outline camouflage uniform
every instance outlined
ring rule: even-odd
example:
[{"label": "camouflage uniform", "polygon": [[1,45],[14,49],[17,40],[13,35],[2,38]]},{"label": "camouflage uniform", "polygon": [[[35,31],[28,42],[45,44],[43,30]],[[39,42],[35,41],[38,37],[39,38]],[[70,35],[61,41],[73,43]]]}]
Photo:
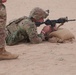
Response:
[{"label": "camouflage uniform", "polygon": [[3,48],[5,44],[5,31],[6,19],[6,9],[4,5],[2,3],[0,6],[0,48]]},{"label": "camouflage uniform", "polygon": [[6,9],[4,5],[1,3],[6,2],[6,0],[2,1],[3,0],[0,0],[0,60],[7,60],[14,59],[18,58],[18,55],[12,54],[11,53],[6,51],[5,46],[5,31],[6,19]]},{"label": "camouflage uniform", "polygon": [[28,40],[32,43],[41,43],[44,39],[45,38],[43,33],[42,35],[42,33],[38,35],[37,30],[37,26],[36,28],[35,22],[32,21],[31,18],[32,17],[38,20],[38,19],[42,17],[45,18],[46,18],[47,15],[46,12],[39,8],[36,8],[32,10],[29,17],[27,17],[25,16],[18,19],[12,22],[6,27],[8,32],[6,39],[7,46],[8,45],[12,45],[16,44],[21,41],[23,40],[28,41]]}]

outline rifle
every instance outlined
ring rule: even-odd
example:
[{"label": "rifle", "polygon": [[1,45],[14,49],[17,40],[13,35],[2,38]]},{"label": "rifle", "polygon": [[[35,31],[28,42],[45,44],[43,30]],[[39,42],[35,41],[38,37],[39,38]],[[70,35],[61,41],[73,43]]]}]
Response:
[{"label": "rifle", "polygon": [[60,18],[56,20],[52,20],[48,19],[44,22],[37,22],[35,23],[37,27],[41,25],[42,24],[51,25],[51,27],[54,27],[56,24],[57,23],[65,24],[63,23],[71,21],[76,21],[76,19],[69,19],[68,21],[68,17],[63,17],[65,18]]}]

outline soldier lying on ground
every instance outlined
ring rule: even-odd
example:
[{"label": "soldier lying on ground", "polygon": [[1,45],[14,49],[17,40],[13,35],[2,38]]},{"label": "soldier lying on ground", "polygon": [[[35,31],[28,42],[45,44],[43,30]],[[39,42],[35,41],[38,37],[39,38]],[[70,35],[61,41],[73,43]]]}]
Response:
[{"label": "soldier lying on ground", "polygon": [[[45,31],[40,31],[42,32],[38,35],[37,31],[37,27],[36,22],[43,22],[45,18],[49,15],[49,12],[48,11],[44,11],[44,10],[38,7],[37,7],[33,9],[30,13],[29,17],[27,17],[25,16],[18,19],[12,22],[8,25],[7,24],[7,28],[6,26],[7,30],[8,34],[7,32],[6,43],[8,45],[13,45],[17,44],[21,41],[25,40],[26,41],[30,41],[32,43],[36,43],[34,44],[39,43],[41,43],[44,39],[45,41],[45,35],[48,31],[49,30]],[[48,29],[48,26],[45,28]]]},{"label": "soldier lying on ground", "polygon": [[[30,43],[35,43],[36,44],[36,43],[40,43],[46,39],[50,39],[48,38],[48,34],[50,34],[52,32],[58,30],[58,28],[64,24],[64,22],[60,24],[59,26],[54,25],[53,27],[51,25],[49,25],[49,22],[47,22],[47,20],[44,22],[44,20],[49,15],[49,10],[45,11],[44,10],[38,7],[35,8],[30,13],[29,17],[26,17],[26,16],[22,17],[11,22],[11,23],[9,23],[6,28],[8,33],[7,32],[6,43],[7,43],[7,45],[15,45],[15,44],[18,44],[20,41],[26,41],[26,42],[29,41]],[[37,27],[41,25],[41,23],[45,23],[46,26],[42,30],[40,34],[37,33]],[[59,35],[60,36],[62,34],[61,31],[60,32],[58,31],[59,33],[56,33],[54,32],[54,34]],[[68,37],[68,39],[74,37],[68,30],[69,33],[67,35],[69,35],[69,33],[70,33],[70,35],[72,36]],[[53,32],[51,36],[53,37]],[[65,34],[64,31],[62,31]],[[61,40],[60,37],[58,37]],[[59,33],[61,33],[60,35]],[[67,36],[65,35],[65,37]],[[48,24],[47,23],[48,23]],[[55,36],[55,35],[54,35]],[[63,36],[64,37],[64,36]],[[55,38],[55,37],[54,37]],[[67,38],[66,38],[67,39]],[[57,40],[56,41],[57,41]]]}]

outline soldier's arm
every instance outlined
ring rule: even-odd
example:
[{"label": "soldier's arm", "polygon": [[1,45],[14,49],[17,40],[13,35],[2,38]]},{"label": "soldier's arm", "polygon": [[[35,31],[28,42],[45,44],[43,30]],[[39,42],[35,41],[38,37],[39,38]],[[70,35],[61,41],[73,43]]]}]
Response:
[{"label": "soldier's arm", "polygon": [[4,5],[2,3],[2,7],[0,11],[0,22],[1,22],[5,23],[6,21],[6,9]]},{"label": "soldier's arm", "polygon": [[43,39],[42,40],[42,36],[38,36],[37,29],[34,23],[29,23],[31,24],[27,25],[26,30],[26,32],[28,36],[31,43],[36,43],[34,44],[38,43],[41,43]]}]

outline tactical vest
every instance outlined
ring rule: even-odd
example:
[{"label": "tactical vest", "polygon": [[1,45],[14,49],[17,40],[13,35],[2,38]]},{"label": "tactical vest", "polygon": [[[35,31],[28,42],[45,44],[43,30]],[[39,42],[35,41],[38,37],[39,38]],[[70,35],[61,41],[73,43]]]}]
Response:
[{"label": "tactical vest", "polygon": [[25,16],[22,17],[17,19],[9,23],[6,27],[6,29],[10,34],[20,29],[20,26],[18,25],[21,25],[21,27],[24,23],[24,19],[27,19],[27,17]]}]

